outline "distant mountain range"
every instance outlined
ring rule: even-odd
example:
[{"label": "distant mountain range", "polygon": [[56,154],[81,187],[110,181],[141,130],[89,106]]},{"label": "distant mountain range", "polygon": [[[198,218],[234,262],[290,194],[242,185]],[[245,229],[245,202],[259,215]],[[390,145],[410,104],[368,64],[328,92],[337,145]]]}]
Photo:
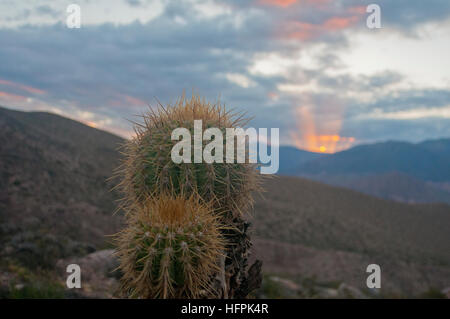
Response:
[{"label": "distant mountain range", "polygon": [[328,155],[323,153],[316,153],[303,150],[290,146],[281,146],[279,150],[279,169],[278,174],[283,175],[294,175],[299,169],[301,165],[313,160],[317,159],[322,158]]},{"label": "distant mountain range", "polygon": [[365,145],[360,145],[347,150],[332,154],[320,154],[308,152],[301,150],[294,151],[291,147],[281,147],[280,154],[285,154],[283,159],[280,159],[280,175],[301,176],[331,184],[345,187],[383,198],[411,202],[445,202],[450,203],[450,139],[428,140],[417,144],[391,141]]}]

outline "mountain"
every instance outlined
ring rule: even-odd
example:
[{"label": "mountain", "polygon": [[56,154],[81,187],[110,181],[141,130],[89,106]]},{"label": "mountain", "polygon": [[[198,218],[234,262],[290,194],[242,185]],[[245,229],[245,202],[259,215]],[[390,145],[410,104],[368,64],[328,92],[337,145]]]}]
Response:
[{"label": "mountain", "polygon": [[426,142],[418,144],[414,144],[405,142],[396,142],[392,141],[367,145],[360,145],[347,150],[336,153],[329,156],[305,163],[300,163],[297,171],[298,173],[335,175],[352,174],[364,175],[379,174],[390,172],[400,172],[426,181],[443,182],[450,181],[450,155],[447,149],[450,148],[450,139]]},{"label": "mountain", "polygon": [[117,193],[109,192],[113,184],[106,181],[111,175],[119,160],[117,149],[124,140],[116,136],[87,126],[75,121],[53,114],[41,112],[21,112],[0,108],[0,253],[2,261],[5,253],[9,256],[13,256],[16,261],[25,263],[28,267],[52,267],[56,259],[75,254],[83,254],[106,246],[105,234],[111,234],[118,230],[121,223],[120,218],[113,218],[112,213],[116,208]]},{"label": "mountain", "polygon": [[291,151],[292,155],[283,158],[285,170],[280,174],[294,176],[301,176],[329,184],[348,188],[381,198],[407,202],[443,202],[450,203],[450,139],[428,140],[417,144],[391,141],[387,142],[357,146],[347,150],[325,156],[304,160],[303,151],[297,152]]},{"label": "mountain", "polygon": [[[78,297],[82,296],[107,297],[114,296],[118,273],[113,271],[115,264],[108,235],[118,232],[123,222],[120,212],[113,215],[119,196],[110,190],[115,181],[107,181],[121,156],[116,148],[125,141],[119,137],[53,114],[38,112],[20,112],[0,108],[0,297]],[[382,270],[382,283],[381,296],[415,296],[431,288],[441,289],[450,285],[450,206],[443,204],[407,204],[379,199],[353,191],[297,177],[276,176],[265,181],[265,196],[257,196],[254,210],[249,216],[254,239],[253,258],[263,259],[264,282],[263,297],[274,289],[274,277],[279,282],[296,281],[291,287],[309,287],[308,293],[301,296],[318,296],[317,291],[332,291],[332,286],[339,284],[340,288],[351,285],[363,291],[367,274],[365,270],[369,263],[378,263]],[[65,289],[65,266],[70,263],[81,264],[83,271],[83,288],[75,292]],[[427,147],[441,148],[435,144]]]},{"label": "mountain", "polygon": [[440,139],[436,140],[428,140],[417,144],[418,146],[422,148],[430,151],[434,153],[446,156],[450,156],[450,139]]},{"label": "mountain", "polygon": [[279,165],[280,163],[278,174],[283,175],[288,175],[300,165],[309,161],[320,158],[324,157],[328,154],[310,152],[303,150],[290,146],[280,146],[279,151]]}]

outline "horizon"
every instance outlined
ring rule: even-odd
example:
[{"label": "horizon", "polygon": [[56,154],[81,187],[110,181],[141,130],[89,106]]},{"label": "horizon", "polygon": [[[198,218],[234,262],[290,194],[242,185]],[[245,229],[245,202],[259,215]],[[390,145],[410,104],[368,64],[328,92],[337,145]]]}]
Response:
[{"label": "horizon", "polygon": [[[333,153],[308,151],[310,150],[300,148],[294,145],[286,144],[280,144],[279,146],[280,148],[287,147],[293,148],[302,151],[318,154],[329,154],[329,155],[347,151],[359,146],[363,146],[379,144],[388,143],[392,142],[395,143],[406,143],[414,145],[420,144],[426,142],[433,141],[446,140],[450,140],[450,137],[438,137],[430,139],[425,139],[414,142],[403,140],[390,139],[386,140],[374,141],[370,143],[365,143],[354,145],[346,149],[341,150]],[[101,128],[90,125],[87,123],[80,120],[76,119],[49,111],[43,110],[26,110],[15,108],[10,108],[4,105],[0,105],[0,107],[8,110],[13,111],[32,113],[45,113],[62,117],[63,118],[75,121],[86,126],[100,131],[105,132],[124,139],[130,139],[131,137],[122,136],[106,129]]]}]

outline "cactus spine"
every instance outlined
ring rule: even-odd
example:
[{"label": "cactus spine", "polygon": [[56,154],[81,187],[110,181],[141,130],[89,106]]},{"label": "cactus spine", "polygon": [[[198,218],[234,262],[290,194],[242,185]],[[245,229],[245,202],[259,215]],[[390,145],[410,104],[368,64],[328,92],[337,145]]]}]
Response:
[{"label": "cactus spine", "polygon": [[198,197],[192,196],[186,199],[181,194],[175,197],[163,195],[156,200],[150,201],[129,215],[127,227],[117,236],[118,242],[118,255],[123,275],[123,288],[130,297],[157,298],[198,298],[204,296],[211,295],[211,276],[218,271],[217,262],[222,254],[224,247],[220,232],[222,227],[217,218],[208,206],[200,203]]},{"label": "cactus spine", "polygon": [[125,159],[118,173],[121,180],[120,187],[125,196],[122,205],[129,223],[117,237],[118,245],[117,251],[123,276],[123,285],[127,296],[149,298],[195,298],[214,297],[222,298],[245,297],[252,288],[249,281],[260,282],[260,265],[251,271],[256,279],[247,279],[247,256],[251,245],[247,231],[249,224],[244,219],[244,213],[252,204],[252,192],[258,189],[258,173],[254,163],[225,163],[225,153],[223,163],[174,163],[171,158],[171,150],[177,142],[171,140],[172,130],[182,127],[193,133],[195,120],[202,120],[203,129],[214,127],[224,132],[226,128],[242,127],[247,122],[242,116],[228,112],[220,104],[210,104],[196,96],[186,100],[184,96],[174,104],[153,110],[143,116],[144,123],[135,125],[136,136],[125,145]]},{"label": "cactus spine", "polygon": [[222,106],[208,103],[198,97],[194,96],[189,100],[182,98],[174,105],[165,108],[161,107],[143,116],[144,124],[136,125],[136,137],[126,146],[125,153],[127,158],[123,166],[124,178],[121,184],[129,204],[135,205],[146,201],[148,197],[156,196],[167,191],[178,193],[195,191],[206,201],[215,201],[218,208],[224,212],[240,215],[252,204],[251,192],[257,188],[257,180],[258,174],[255,168],[255,164],[247,163],[240,164],[232,163],[225,163],[225,151],[224,155],[224,163],[214,163],[210,164],[202,163],[185,163],[175,164],[171,158],[171,150],[178,141],[171,141],[171,132],[176,128],[183,127],[189,129],[193,135],[194,125],[194,120],[202,120],[203,129],[214,127],[219,128],[224,132],[226,128],[232,128],[243,125],[247,122],[243,117],[226,111]]}]

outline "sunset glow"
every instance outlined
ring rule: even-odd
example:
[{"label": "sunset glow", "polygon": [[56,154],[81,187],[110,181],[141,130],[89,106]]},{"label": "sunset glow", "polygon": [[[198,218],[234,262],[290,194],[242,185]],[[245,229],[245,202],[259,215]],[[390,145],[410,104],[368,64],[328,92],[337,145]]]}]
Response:
[{"label": "sunset glow", "polygon": [[334,130],[333,134],[321,134],[317,131],[321,130],[316,124],[314,116],[308,108],[305,107],[297,109],[297,125],[296,129],[290,132],[291,137],[296,147],[312,152],[325,153],[333,153],[350,148],[356,141],[354,137],[345,137],[339,135],[339,128],[331,125],[327,127],[329,131]]},{"label": "sunset glow", "polygon": [[337,135],[309,135],[305,136],[305,139],[295,137],[295,134],[293,134],[293,138],[297,147],[309,151],[313,152],[326,153],[333,153],[347,149],[355,142],[355,137],[344,137]]}]

